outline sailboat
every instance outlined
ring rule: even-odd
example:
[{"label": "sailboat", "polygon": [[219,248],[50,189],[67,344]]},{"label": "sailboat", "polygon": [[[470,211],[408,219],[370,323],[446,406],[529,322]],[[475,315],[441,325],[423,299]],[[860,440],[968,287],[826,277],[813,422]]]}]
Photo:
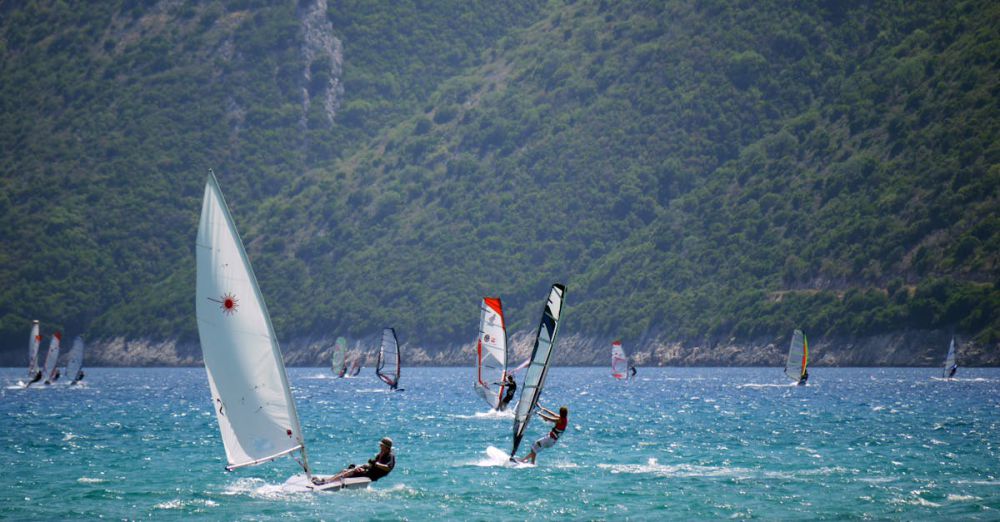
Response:
[{"label": "sailboat", "polygon": [[953,377],[957,371],[958,366],[957,366],[955,350],[955,341],[953,336],[950,343],[949,350],[946,357],[943,369],[943,378],[947,379]]},{"label": "sailboat", "polygon": [[800,330],[794,330],[785,366],[784,373],[799,385],[805,385],[808,378],[807,366],[808,360],[808,345],[806,335]]},{"label": "sailboat", "polygon": [[196,307],[199,335],[213,403],[227,457],[226,470],[261,464],[299,451],[301,457],[300,464],[304,472],[289,479],[286,486],[302,490],[323,490],[368,486],[370,479],[347,479],[320,486],[312,486],[313,473],[309,463],[300,423],[288,382],[278,342],[257,281],[214,174],[210,171],[204,195],[196,245],[197,280],[196,287]]},{"label": "sailboat", "polygon": [[81,336],[76,336],[72,347],[69,353],[66,374],[68,378],[72,379],[69,385],[74,385],[78,382],[83,379],[84,375],[82,369],[84,346],[84,342]]},{"label": "sailboat", "polygon": [[383,332],[382,341],[378,355],[376,370],[376,375],[389,386],[391,391],[404,391],[398,388],[400,376],[400,367],[401,359],[398,341],[394,328],[384,328]]},{"label": "sailboat", "polygon": [[507,357],[507,340],[501,300],[493,297],[483,297],[481,304],[481,316],[476,355],[477,370],[476,379],[474,386],[476,391],[493,410],[499,409],[506,388],[505,384]]},{"label": "sailboat", "polygon": [[549,367],[559,325],[566,287],[556,282],[551,288],[538,329],[529,365],[526,372],[515,414],[513,425],[513,444],[509,459],[513,462],[529,421],[536,412]]},{"label": "sailboat", "polygon": [[338,337],[335,342],[332,354],[331,367],[331,371],[339,378],[343,378],[347,372],[346,355],[347,350],[346,343],[346,339],[343,337]]},{"label": "sailboat", "polygon": [[29,354],[28,379],[25,388],[42,379],[42,373],[38,364],[38,354],[42,339],[40,332],[39,320],[34,320],[32,326],[29,342]]},{"label": "sailboat", "polygon": [[52,336],[46,358],[43,374],[45,378],[44,384],[48,385],[53,383],[60,378],[60,373],[56,366],[60,354],[61,344],[61,336],[60,332],[55,332]]},{"label": "sailboat", "polygon": [[626,379],[628,376],[628,359],[624,351],[620,340],[617,340],[612,343],[611,352],[611,375],[617,379]]}]

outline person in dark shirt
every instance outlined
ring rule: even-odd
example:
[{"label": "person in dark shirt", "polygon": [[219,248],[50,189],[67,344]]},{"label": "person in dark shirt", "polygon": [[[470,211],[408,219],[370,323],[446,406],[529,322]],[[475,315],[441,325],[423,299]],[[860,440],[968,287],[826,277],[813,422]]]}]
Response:
[{"label": "person in dark shirt", "polygon": [[85,376],[85,373],[81,370],[79,370],[73,381],[69,384],[74,385],[78,382],[83,380]]},{"label": "person in dark shirt", "polygon": [[380,451],[373,459],[369,459],[367,464],[359,466],[351,464],[345,469],[335,475],[325,479],[314,477],[312,480],[315,485],[321,485],[337,481],[348,478],[363,477],[367,477],[374,482],[387,475],[392,471],[395,465],[395,456],[392,450],[392,440],[388,437],[384,437],[380,442]]},{"label": "person in dark shirt", "polygon": [[630,365],[629,367],[630,379],[634,379],[637,373],[636,367],[634,365]]},{"label": "person in dark shirt", "polygon": [[798,383],[799,387],[807,384],[808,378],[809,376],[807,371],[804,371]]},{"label": "person in dark shirt", "polygon": [[506,377],[505,385],[506,387],[505,394],[497,408],[498,411],[504,411],[512,400],[514,398],[517,387],[516,383],[512,375],[508,374]]}]

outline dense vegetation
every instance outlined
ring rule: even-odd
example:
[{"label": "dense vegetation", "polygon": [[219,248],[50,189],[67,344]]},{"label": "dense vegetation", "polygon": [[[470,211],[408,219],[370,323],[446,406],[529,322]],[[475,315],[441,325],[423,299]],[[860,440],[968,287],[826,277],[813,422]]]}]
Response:
[{"label": "dense vegetation", "polygon": [[479,295],[502,295],[514,328],[531,327],[551,281],[567,282],[571,331],[636,339],[757,338],[804,326],[813,335],[873,335],[912,328],[941,328],[994,344],[1000,339],[999,188],[1000,6],[978,1],[911,5],[826,2],[791,9],[778,2],[681,4],[672,2],[410,3],[330,2],[328,16],[344,47],[344,99],[332,124],[313,106],[303,115],[300,4],[130,3],[78,10],[33,2],[3,8],[0,88],[0,345],[20,351],[30,317],[99,336],[197,337],[193,315],[193,237],[206,168],[215,167],[241,229],[281,337],[315,334],[369,335],[385,324],[396,324],[404,340],[428,344],[467,340],[473,333]]}]

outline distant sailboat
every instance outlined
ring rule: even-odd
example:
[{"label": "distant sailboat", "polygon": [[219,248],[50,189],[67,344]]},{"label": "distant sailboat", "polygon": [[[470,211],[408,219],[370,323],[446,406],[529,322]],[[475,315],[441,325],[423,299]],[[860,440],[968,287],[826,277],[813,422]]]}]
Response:
[{"label": "distant sailboat", "polygon": [[627,379],[629,367],[627,357],[622,346],[622,342],[618,340],[612,343],[611,356],[611,373],[614,378],[619,379]]},{"label": "distant sailboat", "polygon": [[391,391],[404,391],[398,388],[400,376],[401,356],[397,337],[394,328],[385,328],[383,331],[382,341],[378,355],[376,370],[376,375],[389,386]]},{"label": "distant sailboat", "polygon": [[531,418],[536,412],[549,367],[559,325],[566,290],[564,285],[556,283],[551,288],[536,335],[529,366],[526,372],[515,414],[513,425],[513,443],[509,459],[514,460],[527,426]]},{"label": "distant sailboat", "polygon": [[953,336],[950,343],[949,350],[946,357],[943,369],[943,378],[952,378],[956,374],[958,366],[957,366],[955,350],[955,341]]},{"label": "distant sailboat", "polygon": [[314,487],[301,427],[289,386],[280,350],[268,312],[248,258],[214,174],[210,173],[205,189],[196,245],[197,280],[196,293],[196,309],[199,333],[213,404],[227,456],[227,470],[264,463],[295,452],[301,452],[301,466],[306,474],[294,476],[285,484],[300,489],[339,489],[345,487],[367,487],[369,479],[352,479]]},{"label": "distant sailboat", "polygon": [[347,351],[346,340],[344,337],[338,337],[334,345],[331,362],[331,370],[339,378],[343,378],[347,372],[346,355]]},{"label": "distant sailboat", "polygon": [[48,385],[53,383],[59,379],[60,373],[56,366],[60,354],[61,344],[61,333],[55,332],[52,336],[46,358],[44,372],[45,379],[44,384]]},{"label": "distant sailboat", "polygon": [[806,335],[800,330],[795,330],[792,337],[784,371],[789,378],[801,385],[805,385],[808,378],[807,366],[808,360],[808,345]]},{"label": "distant sailboat", "polygon": [[72,347],[69,353],[66,373],[68,378],[72,379],[69,385],[74,385],[84,378],[84,374],[82,370],[84,346],[84,342],[81,336],[76,336]]},{"label": "distant sailboat", "polygon": [[39,320],[34,320],[32,326],[29,342],[29,353],[28,380],[24,387],[30,386],[33,383],[42,379],[42,372],[38,364],[38,354],[42,339],[40,332]]},{"label": "distant sailboat", "polygon": [[476,355],[477,368],[476,381],[474,385],[476,391],[493,410],[499,409],[505,391],[505,384],[507,357],[507,341],[501,299],[491,297],[484,297],[481,303],[481,316]]}]

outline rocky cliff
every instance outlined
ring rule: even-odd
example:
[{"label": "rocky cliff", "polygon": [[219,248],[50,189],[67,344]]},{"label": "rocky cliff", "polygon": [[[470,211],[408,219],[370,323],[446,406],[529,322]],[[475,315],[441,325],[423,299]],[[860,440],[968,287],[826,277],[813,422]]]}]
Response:
[{"label": "rocky cliff", "polygon": [[[810,338],[810,358],[812,366],[935,366],[942,362],[950,337],[950,333],[934,330],[917,330],[862,338]],[[640,366],[783,366],[788,338],[775,338],[750,341],[704,341],[681,342],[653,340],[631,345],[626,339],[625,348]],[[88,366],[197,366],[202,364],[199,343],[140,339],[118,339],[90,341],[85,360]],[[559,338],[554,359],[555,365],[600,366],[609,364],[611,339],[570,334]],[[472,364],[475,345],[470,343],[439,346],[418,346],[404,344],[404,364],[415,366],[464,366]],[[288,366],[323,366],[328,365],[334,338],[296,338],[282,345]],[[964,366],[1000,366],[1000,345],[984,345],[962,341],[958,349],[960,364]],[[374,366],[379,336],[351,340],[349,358],[365,355],[365,368]],[[529,356],[534,338],[534,331],[523,331],[512,334],[513,361],[519,363]],[[22,361],[8,360],[5,364],[16,366]]]}]

